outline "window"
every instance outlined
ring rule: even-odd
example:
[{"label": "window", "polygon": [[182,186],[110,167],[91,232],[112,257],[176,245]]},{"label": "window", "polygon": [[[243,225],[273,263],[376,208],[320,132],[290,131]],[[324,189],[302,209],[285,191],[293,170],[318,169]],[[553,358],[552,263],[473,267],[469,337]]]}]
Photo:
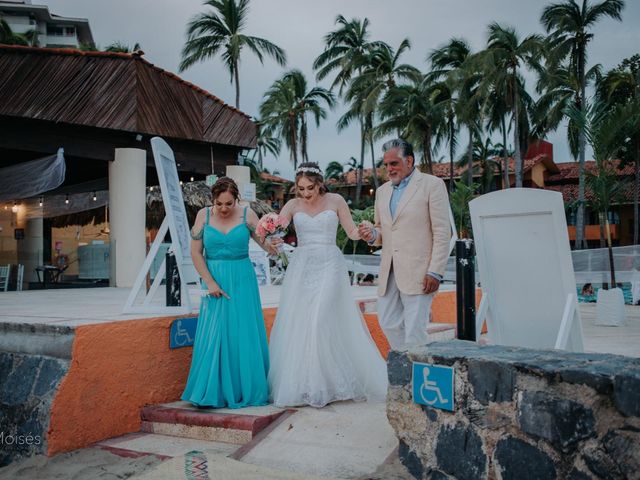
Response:
[{"label": "window", "polygon": [[75,36],[75,27],[71,26],[63,26],[47,25],[47,35],[52,36]]}]

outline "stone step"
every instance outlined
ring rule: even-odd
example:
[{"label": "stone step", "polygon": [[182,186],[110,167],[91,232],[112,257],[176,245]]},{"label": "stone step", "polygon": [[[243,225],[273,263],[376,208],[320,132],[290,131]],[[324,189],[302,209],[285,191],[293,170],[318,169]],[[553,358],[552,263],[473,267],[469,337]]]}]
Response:
[{"label": "stone step", "polygon": [[214,452],[221,455],[232,455],[240,446],[228,443],[169,436],[150,433],[139,432],[132,433],[99,442],[92,447],[108,451],[118,456],[133,458],[148,456],[153,456],[162,460],[182,455],[194,450]]},{"label": "stone step", "polygon": [[171,436],[243,445],[251,441],[255,436],[287,411],[272,406],[254,407],[239,409],[199,409],[186,402],[174,402],[172,403],[148,406],[144,407],[141,414],[142,420],[141,431],[145,432]]}]

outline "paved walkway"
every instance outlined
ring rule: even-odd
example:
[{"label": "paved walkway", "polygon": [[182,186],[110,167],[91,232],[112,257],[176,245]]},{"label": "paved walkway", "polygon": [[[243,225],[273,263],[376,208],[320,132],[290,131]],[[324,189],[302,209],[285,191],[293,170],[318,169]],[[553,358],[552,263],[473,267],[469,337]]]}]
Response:
[{"label": "paved walkway", "polygon": [[[17,292],[0,292],[0,323],[17,323],[40,324],[63,326],[74,326],[126,320],[172,316],[167,314],[123,314],[122,310],[126,302],[130,288],[99,288],[67,289],[36,290]],[[259,288],[263,308],[278,307],[282,286],[265,286]],[[355,301],[375,300],[377,287],[367,286],[350,287]],[[195,307],[199,309],[200,294],[198,290],[191,289],[191,298]],[[155,304],[161,305],[164,301],[164,295],[158,294]]]},{"label": "paved walkway", "polygon": [[627,321],[626,326],[614,327],[595,326],[596,312],[596,304],[590,303],[588,304],[580,304],[580,309],[582,320],[585,351],[590,352],[605,353],[609,353],[635,357],[640,357],[640,306],[633,306],[629,305],[625,306],[626,319]]},{"label": "paved walkway", "polygon": [[[411,478],[400,464],[385,462],[393,453],[397,444],[397,438],[386,420],[386,403],[356,403],[348,401],[335,403],[320,409],[309,407],[300,408],[269,432],[250,450],[239,456],[239,461],[225,459],[243,447],[226,443],[205,441],[151,434],[135,433],[101,442],[94,446],[50,458],[39,456],[16,462],[0,470],[0,480],[53,479],[73,479],[126,478],[161,479],[199,478],[186,476],[184,472],[198,464],[213,475],[204,478],[237,478],[250,480],[269,479],[339,478],[344,479]],[[377,476],[373,472],[382,465],[381,473]]]}]

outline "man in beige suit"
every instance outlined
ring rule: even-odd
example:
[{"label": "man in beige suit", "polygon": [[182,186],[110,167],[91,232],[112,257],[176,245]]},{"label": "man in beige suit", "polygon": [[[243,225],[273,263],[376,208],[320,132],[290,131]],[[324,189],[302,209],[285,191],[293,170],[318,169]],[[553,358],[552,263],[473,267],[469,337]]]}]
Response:
[{"label": "man in beige suit", "polygon": [[416,169],[412,145],[400,138],[385,143],[383,160],[389,180],[376,191],[375,208],[375,225],[362,223],[359,227],[361,237],[373,245],[382,245],[382,251],[378,292],[378,313],[379,321],[392,348],[398,349],[427,343],[427,327],[433,296],[438,289],[443,276],[449,254],[449,243],[451,235],[448,194],[444,182],[435,176],[424,174]]}]

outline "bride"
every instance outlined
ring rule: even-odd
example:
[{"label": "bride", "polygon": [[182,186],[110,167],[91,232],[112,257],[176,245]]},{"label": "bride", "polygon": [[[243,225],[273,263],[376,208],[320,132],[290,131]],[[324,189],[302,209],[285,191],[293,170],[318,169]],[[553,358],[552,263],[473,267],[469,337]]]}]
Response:
[{"label": "bride", "polygon": [[[292,406],[307,405],[321,407],[331,402],[342,400],[385,399],[387,380],[386,365],[370,335],[351,292],[346,265],[342,254],[336,244],[337,227],[339,222],[352,241],[360,238],[347,204],[341,195],[326,192],[321,171],[316,163],[303,163],[296,171],[295,177],[297,197],[286,204],[280,214],[294,223],[298,242],[285,275],[280,302],[270,340],[270,354],[271,364],[269,380],[272,399],[275,406]],[[274,245],[282,242],[276,238]]]}]

